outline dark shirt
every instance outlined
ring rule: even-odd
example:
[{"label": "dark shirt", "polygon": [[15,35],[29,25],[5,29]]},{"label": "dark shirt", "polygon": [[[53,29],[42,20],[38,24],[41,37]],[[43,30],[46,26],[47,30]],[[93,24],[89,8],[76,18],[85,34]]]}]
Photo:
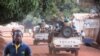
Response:
[{"label": "dark shirt", "polygon": [[22,43],[21,43],[19,48],[18,49],[16,53],[16,48],[14,44],[13,43],[9,43],[6,47],[4,51],[4,56],[8,56],[6,55],[13,56],[31,56],[31,52],[30,49],[26,44]]}]

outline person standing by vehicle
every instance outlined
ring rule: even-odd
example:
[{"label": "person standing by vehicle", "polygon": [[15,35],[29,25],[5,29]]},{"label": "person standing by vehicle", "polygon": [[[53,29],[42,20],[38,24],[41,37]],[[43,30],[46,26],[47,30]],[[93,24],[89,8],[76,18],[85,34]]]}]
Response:
[{"label": "person standing by vehicle", "polygon": [[25,44],[22,42],[23,33],[19,30],[14,30],[12,36],[12,42],[8,44],[5,48],[4,52],[4,56],[9,56],[7,55],[12,56],[31,56],[31,52],[29,47]]}]

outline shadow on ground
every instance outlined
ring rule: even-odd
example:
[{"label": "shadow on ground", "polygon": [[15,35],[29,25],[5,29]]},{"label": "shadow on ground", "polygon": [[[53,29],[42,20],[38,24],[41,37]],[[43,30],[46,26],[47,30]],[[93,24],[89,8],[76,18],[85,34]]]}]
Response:
[{"label": "shadow on ground", "polygon": [[40,54],[36,53],[32,55],[35,56],[73,56],[70,54],[63,54],[65,53],[57,54],[53,54],[43,53],[45,54],[41,53],[42,54],[38,53]]}]

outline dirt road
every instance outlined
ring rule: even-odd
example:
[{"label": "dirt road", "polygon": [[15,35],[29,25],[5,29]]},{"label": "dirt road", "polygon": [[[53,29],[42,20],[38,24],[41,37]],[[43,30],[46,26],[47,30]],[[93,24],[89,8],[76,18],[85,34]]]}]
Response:
[{"label": "dirt road", "polygon": [[[37,45],[33,45],[33,39],[30,37],[25,37],[24,36],[23,41],[30,46],[32,52],[32,56],[72,56],[70,53],[62,52],[56,55],[50,55],[48,51],[48,47],[47,43],[43,44],[43,43],[36,46]],[[79,53],[79,56],[100,56],[100,50],[95,48],[85,46],[81,46]],[[10,40],[11,42],[11,38],[4,37],[6,38],[4,38],[7,42],[7,44]]]}]

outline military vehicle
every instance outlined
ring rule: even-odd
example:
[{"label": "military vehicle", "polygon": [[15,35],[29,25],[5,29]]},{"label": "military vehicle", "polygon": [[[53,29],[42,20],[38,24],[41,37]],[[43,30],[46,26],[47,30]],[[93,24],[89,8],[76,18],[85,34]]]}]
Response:
[{"label": "military vehicle", "polygon": [[50,34],[49,32],[49,39],[48,43],[49,51],[50,54],[56,54],[60,52],[61,51],[72,52],[70,53],[75,54],[75,56],[78,56],[78,52],[80,48],[80,46],[82,42],[81,43],[81,38],[78,34],[76,30],[75,30],[70,26],[64,25],[63,22],[59,22],[55,23],[53,31],[52,30]]},{"label": "military vehicle", "polygon": [[39,24],[41,25],[34,26],[34,45],[38,45],[38,43],[43,42],[48,42],[48,37],[50,30],[50,25],[46,24]]}]

